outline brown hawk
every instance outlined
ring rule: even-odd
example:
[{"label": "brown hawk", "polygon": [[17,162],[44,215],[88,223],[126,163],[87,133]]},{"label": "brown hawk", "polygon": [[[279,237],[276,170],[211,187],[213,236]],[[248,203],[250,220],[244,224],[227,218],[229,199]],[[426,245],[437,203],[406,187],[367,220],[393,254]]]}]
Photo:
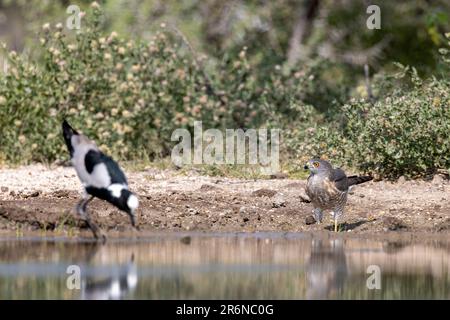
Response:
[{"label": "brown hawk", "polygon": [[306,193],[310,199],[314,207],[313,211],[313,215],[317,223],[322,222],[323,211],[331,211],[334,221],[334,230],[337,231],[337,225],[338,219],[344,214],[344,207],[346,203],[348,191],[350,186],[360,184],[373,179],[369,176],[351,176],[347,177],[344,171],[340,168],[334,169],[330,163],[324,160],[314,158],[308,161],[307,165],[305,165],[305,170],[310,170],[310,175],[308,178],[306,188]]}]

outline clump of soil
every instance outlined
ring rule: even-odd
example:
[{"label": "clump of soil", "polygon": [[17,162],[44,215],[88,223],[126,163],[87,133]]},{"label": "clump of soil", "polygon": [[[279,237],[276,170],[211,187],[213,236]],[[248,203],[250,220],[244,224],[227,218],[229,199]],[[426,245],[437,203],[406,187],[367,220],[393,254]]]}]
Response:
[{"label": "clump of soil", "polygon": [[259,189],[253,192],[252,191],[252,195],[258,197],[269,197],[269,198],[274,196],[277,192],[278,191],[267,189]]},{"label": "clump of soil", "polygon": [[395,217],[392,217],[388,216],[383,218],[383,224],[386,230],[393,231],[399,230],[402,229],[407,229],[407,226],[399,219]]},{"label": "clump of soil", "polygon": [[216,191],[221,189],[213,185],[207,184],[203,184],[200,188],[201,191]]}]

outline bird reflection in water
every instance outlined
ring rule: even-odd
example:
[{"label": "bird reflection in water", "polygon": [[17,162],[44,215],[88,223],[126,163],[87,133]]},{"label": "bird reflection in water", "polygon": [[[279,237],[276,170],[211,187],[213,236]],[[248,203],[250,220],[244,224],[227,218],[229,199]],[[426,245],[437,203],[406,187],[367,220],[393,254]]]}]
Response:
[{"label": "bird reflection in water", "polygon": [[[101,274],[91,274],[88,276],[82,277],[81,282],[81,293],[80,298],[83,300],[118,300],[127,298],[135,289],[138,282],[137,267],[135,261],[134,253],[132,253],[129,262],[111,270],[107,275]],[[89,262],[95,255],[99,246],[95,246],[93,253],[87,261]]]},{"label": "bird reflection in water", "polygon": [[343,241],[340,239],[329,240],[313,239],[311,246],[311,255],[308,262],[306,275],[308,284],[307,289],[307,299],[328,299],[338,295],[342,291],[346,279],[348,275],[348,271]]}]

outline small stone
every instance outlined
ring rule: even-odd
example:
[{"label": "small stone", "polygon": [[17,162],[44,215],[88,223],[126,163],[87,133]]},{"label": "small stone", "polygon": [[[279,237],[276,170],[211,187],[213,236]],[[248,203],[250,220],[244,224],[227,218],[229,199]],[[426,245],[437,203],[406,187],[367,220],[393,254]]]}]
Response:
[{"label": "small stone", "polygon": [[189,245],[191,242],[191,237],[189,236],[185,236],[183,237],[182,237],[180,241],[182,241],[180,242],[186,245]]},{"label": "small stone", "polygon": [[444,183],[444,177],[439,174],[435,174],[432,180],[432,184],[436,185],[440,185]]},{"label": "small stone", "polygon": [[35,191],[31,193],[26,196],[27,198],[30,197],[38,197],[40,195],[40,191],[38,190],[36,191]]},{"label": "small stone", "polygon": [[196,215],[199,214],[199,211],[193,208],[191,208],[187,211],[192,215]]},{"label": "small stone", "polygon": [[2,192],[8,192],[9,190],[9,188],[4,186],[2,186],[1,189]]},{"label": "small stone", "polygon": [[310,215],[306,217],[305,220],[305,224],[308,225],[312,225],[316,223],[315,218],[311,215]]},{"label": "small stone", "polygon": [[402,184],[404,184],[406,182],[406,178],[404,176],[400,176],[397,181],[397,183]]},{"label": "small stone", "polygon": [[280,197],[278,197],[272,201],[272,207],[275,208],[285,207],[286,206],[286,202],[285,202],[284,198]]}]

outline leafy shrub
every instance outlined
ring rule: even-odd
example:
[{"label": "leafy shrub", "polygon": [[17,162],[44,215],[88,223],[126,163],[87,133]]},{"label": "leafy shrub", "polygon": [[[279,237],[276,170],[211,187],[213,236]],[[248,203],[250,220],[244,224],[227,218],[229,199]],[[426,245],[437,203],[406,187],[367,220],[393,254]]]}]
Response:
[{"label": "leafy shrub", "polygon": [[105,36],[101,34],[102,11],[96,6],[84,19],[83,27],[74,37],[64,33],[62,24],[58,24],[52,30],[48,24],[43,26],[41,42],[43,53],[42,63],[30,61],[14,52],[7,53],[10,66],[8,72],[0,78],[0,131],[1,141],[0,158],[7,162],[51,161],[66,155],[60,135],[60,122],[66,117],[75,127],[102,144],[100,148],[123,159],[146,156],[167,155],[170,149],[172,131],[177,128],[191,128],[195,120],[202,120],[205,127],[215,127],[228,125],[235,119],[247,119],[256,113],[248,113],[247,102],[239,99],[253,99],[252,83],[240,81],[249,68],[245,61],[245,53],[216,83],[228,90],[218,88],[217,92],[211,90],[211,83],[199,66],[199,62],[172,31],[162,25],[149,42],[135,41],[119,37],[115,32]]},{"label": "leafy shrub", "polygon": [[436,172],[437,169],[450,169],[450,82],[445,79],[438,80],[434,78],[428,81],[421,81],[413,68],[409,73],[414,87],[406,91],[402,88],[395,90],[388,96],[378,101],[373,104],[365,100],[352,100],[342,108],[344,123],[333,123],[314,129],[298,151],[303,154],[316,155],[324,155],[337,160],[333,162],[359,168],[360,170],[373,172],[387,178],[394,178],[404,175],[410,177],[415,177]]},{"label": "leafy shrub", "polygon": [[44,25],[40,41],[43,58],[33,61],[14,52],[6,53],[11,63],[7,73],[0,75],[0,162],[23,163],[34,161],[50,161],[68,157],[60,133],[60,122],[65,118],[99,143],[101,149],[121,159],[128,159],[168,155],[173,144],[170,140],[173,130],[180,128],[192,129],[194,121],[201,120],[204,128],[258,128],[262,126],[282,129],[282,149],[290,158],[304,160],[312,156],[320,155],[332,159],[334,164],[347,165],[393,178],[402,175],[414,177],[450,167],[450,87],[448,76],[450,65],[448,48],[440,50],[444,58],[439,70],[443,76],[422,81],[413,69],[405,68],[396,76],[378,76],[374,90],[379,99],[374,103],[356,99],[348,100],[350,84],[342,81],[341,66],[335,69],[329,61],[314,59],[286,73],[280,65],[271,70],[267,67],[263,76],[248,60],[246,47],[235,55],[226,55],[220,60],[208,59],[195,53],[179,33],[163,24],[154,34],[150,41],[130,40],[119,36],[114,32],[104,35],[102,25],[103,18],[101,9],[94,7],[83,21],[83,28],[76,33],[64,33],[62,23],[55,26]]},{"label": "leafy shrub", "polygon": [[178,128],[192,129],[194,121],[201,120],[204,128],[257,128],[261,125],[280,128],[288,121],[298,118],[290,107],[294,100],[303,99],[302,91],[313,71],[308,70],[291,77],[276,70],[263,82],[256,78],[256,73],[247,60],[245,47],[235,56],[226,57],[207,69],[205,57],[197,55],[176,31],[162,24],[149,42],[126,39],[113,32],[105,36],[102,31],[103,12],[96,5],[83,19],[82,27],[76,34],[64,32],[62,23],[51,28],[48,24],[43,26],[40,40],[42,53],[39,61],[32,61],[13,52],[7,53],[10,65],[8,72],[0,77],[0,133],[1,139],[0,160],[15,163],[24,163],[32,161],[52,161],[67,156],[60,135],[60,123],[64,117],[74,126],[99,143],[101,149],[121,159],[128,159],[168,155],[173,144],[170,139],[173,131]]}]

